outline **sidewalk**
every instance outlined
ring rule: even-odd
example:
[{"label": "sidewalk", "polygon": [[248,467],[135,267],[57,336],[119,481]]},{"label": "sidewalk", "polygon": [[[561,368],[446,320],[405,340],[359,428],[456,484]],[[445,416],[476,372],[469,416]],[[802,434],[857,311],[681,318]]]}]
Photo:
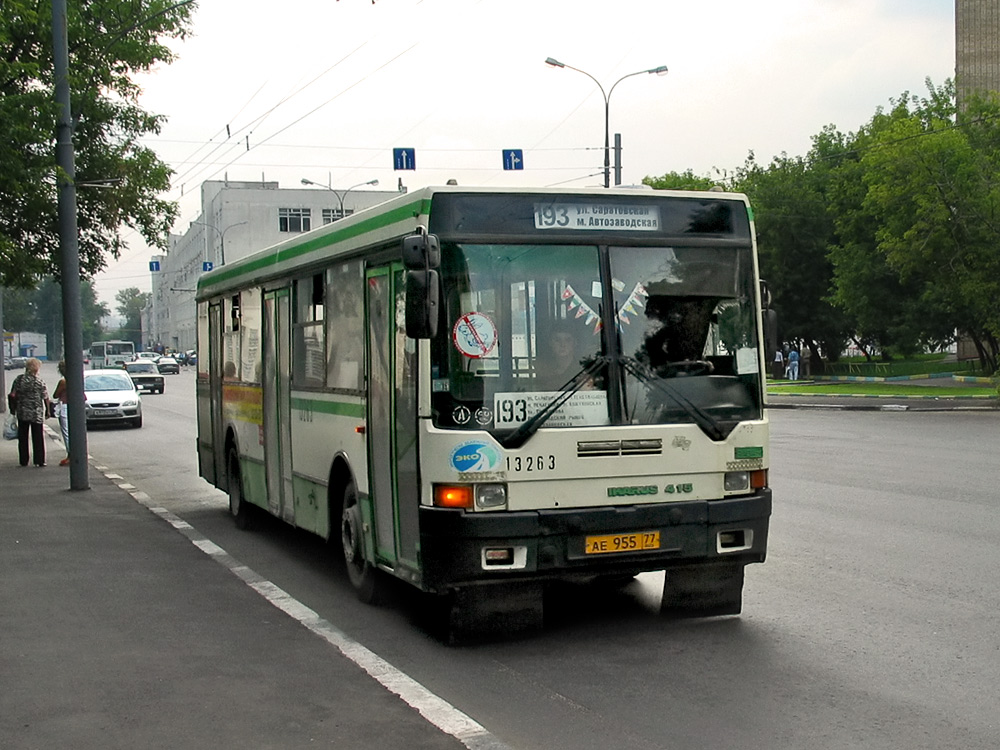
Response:
[{"label": "sidewalk", "polygon": [[69,491],[69,469],[58,466],[63,446],[49,435],[46,468],[18,467],[16,441],[0,440],[0,745],[7,750],[34,748],[108,749],[113,748],[229,748],[370,747],[447,750],[465,747],[460,741],[436,728],[328,643],[273,606],[233,574],[91,466],[89,491]]}]

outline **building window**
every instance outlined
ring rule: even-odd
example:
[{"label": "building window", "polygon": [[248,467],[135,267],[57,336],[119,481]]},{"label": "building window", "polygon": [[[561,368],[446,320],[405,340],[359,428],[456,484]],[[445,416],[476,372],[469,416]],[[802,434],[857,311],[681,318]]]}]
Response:
[{"label": "building window", "polygon": [[324,225],[331,223],[350,215],[353,213],[353,209],[345,209],[342,213],[339,208],[324,208],[322,211],[322,221]]},{"label": "building window", "polygon": [[307,208],[279,208],[279,232],[306,232],[311,230],[311,209]]}]

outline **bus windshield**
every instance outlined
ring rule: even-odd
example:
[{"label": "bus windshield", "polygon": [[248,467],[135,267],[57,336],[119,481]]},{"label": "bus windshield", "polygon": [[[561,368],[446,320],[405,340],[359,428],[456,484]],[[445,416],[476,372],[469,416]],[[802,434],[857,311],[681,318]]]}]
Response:
[{"label": "bus windshield", "polygon": [[488,430],[498,437],[526,427],[543,410],[544,427],[695,423],[714,439],[723,439],[740,420],[760,418],[762,411],[751,247],[697,247],[498,244],[443,243],[441,272],[447,328],[433,342],[432,365],[434,417],[438,427]]}]

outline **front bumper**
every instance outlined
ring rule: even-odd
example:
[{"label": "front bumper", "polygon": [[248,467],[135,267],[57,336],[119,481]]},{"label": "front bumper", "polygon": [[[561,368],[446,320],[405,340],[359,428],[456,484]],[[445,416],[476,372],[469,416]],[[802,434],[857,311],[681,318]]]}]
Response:
[{"label": "front bumper", "polygon": [[[427,507],[420,508],[422,584],[428,590],[442,590],[462,585],[518,579],[567,579],[606,575],[631,574],[705,562],[731,562],[738,565],[765,561],[771,504],[771,489],[764,489],[751,496],[721,500],[664,503],[635,506],[522,512],[472,513],[461,510]],[[587,536],[634,533],[635,532],[660,532],[660,545],[654,550],[589,555],[584,549]],[[494,566],[487,562],[486,549],[513,548],[513,564]]]}]

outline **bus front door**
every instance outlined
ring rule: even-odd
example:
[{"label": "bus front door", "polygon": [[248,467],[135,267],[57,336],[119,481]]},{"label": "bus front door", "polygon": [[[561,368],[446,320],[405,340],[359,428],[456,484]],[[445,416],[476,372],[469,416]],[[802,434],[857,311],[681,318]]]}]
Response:
[{"label": "bus front door", "polygon": [[404,323],[404,271],[399,263],[367,270],[367,347],[369,383],[368,417],[369,493],[375,524],[375,551],[379,562],[393,566],[400,565],[417,571],[419,485],[417,471],[416,342],[406,337]]},{"label": "bus front door", "polygon": [[290,390],[290,290],[283,289],[265,293],[264,297],[263,396],[263,413],[264,451],[268,508],[272,514],[294,524],[294,499],[292,485]]}]

